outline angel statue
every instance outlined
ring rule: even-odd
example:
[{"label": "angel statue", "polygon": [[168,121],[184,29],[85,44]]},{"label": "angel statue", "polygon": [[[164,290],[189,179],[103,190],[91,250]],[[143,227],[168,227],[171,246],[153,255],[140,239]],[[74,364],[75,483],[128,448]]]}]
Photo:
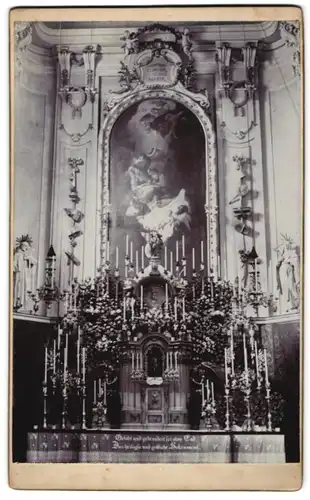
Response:
[{"label": "angel statue", "polygon": [[277,256],[276,274],[277,280],[277,287],[279,294],[281,308],[283,312],[287,312],[299,309],[300,293],[300,277],[299,273],[300,261],[299,248],[287,234],[281,234],[282,239],[282,243],[276,248]]},{"label": "angel statue", "polygon": [[29,293],[27,292],[33,292],[35,288],[35,280],[37,260],[33,256],[31,250],[32,242],[32,238],[27,234],[16,239],[16,246],[14,251],[13,264],[13,281],[14,299],[13,306],[15,310],[27,308],[27,304]]},{"label": "angel statue", "polygon": [[120,39],[124,42],[121,47],[122,48],[124,49],[125,56],[127,56],[132,53],[137,51],[137,47],[138,39],[134,33],[130,33],[130,31],[125,29],[124,36]]}]

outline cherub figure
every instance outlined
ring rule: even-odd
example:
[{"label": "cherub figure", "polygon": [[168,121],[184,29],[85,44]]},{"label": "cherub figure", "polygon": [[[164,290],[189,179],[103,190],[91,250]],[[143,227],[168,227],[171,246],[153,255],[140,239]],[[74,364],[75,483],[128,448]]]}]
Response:
[{"label": "cherub figure", "polygon": [[124,41],[124,42],[121,47],[122,48],[124,49],[125,56],[129,56],[128,55],[137,51],[138,38],[136,37],[135,33],[130,33],[130,31],[125,29],[124,36],[120,39]]}]

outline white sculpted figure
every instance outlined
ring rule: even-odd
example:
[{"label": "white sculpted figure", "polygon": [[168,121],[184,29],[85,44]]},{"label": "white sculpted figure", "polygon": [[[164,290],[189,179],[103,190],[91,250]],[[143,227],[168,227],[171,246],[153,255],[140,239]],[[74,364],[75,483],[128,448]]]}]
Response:
[{"label": "white sculpted figure", "polygon": [[300,276],[299,272],[300,264],[299,248],[288,235],[282,235],[282,242],[276,249],[278,258],[276,270],[277,272],[277,286],[279,293],[281,308],[283,312],[288,312],[299,308],[300,292]]},{"label": "white sculpted figure", "polygon": [[130,33],[129,30],[125,30],[124,35],[121,39],[124,42],[121,47],[124,49],[125,56],[127,56],[132,53],[136,51],[137,46],[138,42],[138,38],[136,37],[134,33]]},{"label": "white sculpted figure", "polygon": [[22,308],[23,309],[27,308],[28,292],[34,292],[35,286],[35,278],[37,261],[33,256],[31,251],[32,239],[27,235],[22,235],[21,237],[16,239],[16,247],[14,253],[13,265],[14,283],[14,308],[18,309]]}]

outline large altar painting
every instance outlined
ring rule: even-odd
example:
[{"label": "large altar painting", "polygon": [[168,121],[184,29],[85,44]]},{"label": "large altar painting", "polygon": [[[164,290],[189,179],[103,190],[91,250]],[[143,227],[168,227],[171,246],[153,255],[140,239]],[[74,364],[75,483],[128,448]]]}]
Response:
[{"label": "large altar painting", "polygon": [[145,244],[150,231],[158,231],[162,236],[164,243],[171,249],[175,248],[175,242],[180,239],[182,234],[186,234],[187,253],[191,247],[199,245],[199,241],[205,237],[205,220],[204,215],[205,193],[205,146],[204,133],[198,119],[184,106],[172,100],[157,98],[146,100],[130,107],[119,117],[112,129],[110,147],[110,178],[112,213],[110,241],[112,252],[118,246],[120,250],[124,249],[124,242],[127,234],[136,249]]}]

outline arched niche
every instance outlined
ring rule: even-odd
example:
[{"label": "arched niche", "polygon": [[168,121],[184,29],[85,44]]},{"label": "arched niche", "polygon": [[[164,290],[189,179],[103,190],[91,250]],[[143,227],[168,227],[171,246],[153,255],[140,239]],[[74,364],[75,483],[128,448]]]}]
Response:
[{"label": "arched niche", "polygon": [[[147,89],[131,93],[122,99],[118,96],[110,101],[108,111],[100,131],[99,146],[99,158],[101,169],[101,198],[100,209],[101,215],[100,238],[100,259],[99,266],[103,267],[106,257],[107,241],[111,239],[110,249],[112,253],[112,261],[115,245],[119,245],[120,255],[119,259],[120,267],[123,263],[123,254],[121,257],[121,248],[125,249],[125,241],[124,234],[131,232],[124,228],[123,234],[116,239],[113,232],[117,226],[125,226],[123,219],[124,213],[128,212],[129,203],[126,197],[126,187],[122,193],[122,183],[130,184],[128,169],[133,159],[138,153],[136,148],[142,145],[143,153],[147,152],[147,145],[138,142],[131,148],[119,149],[115,143],[115,136],[122,136],[122,130],[133,125],[135,113],[152,101],[171,103],[174,115],[180,114],[184,127],[198,132],[200,144],[196,149],[192,138],[192,151],[186,150],[186,141],[179,140],[179,158],[185,156],[188,163],[184,164],[180,180],[171,174],[169,190],[172,187],[171,198],[178,195],[183,188],[189,192],[186,199],[190,198],[194,210],[191,214],[191,220],[193,233],[187,241],[187,255],[190,260],[190,247],[195,246],[198,253],[201,238],[205,240],[205,262],[208,269],[212,269],[217,276],[218,254],[217,188],[216,171],[215,137],[210,119],[200,104],[204,104],[204,96],[187,92],[183,93],[172,89],[163,89],[155,90]],[[179,232],[170,238],[170,248],[175,248],[173,240],[180,236],[180,232],[188,233],[187,228],[183,223]],[[116,185],[120,190],[118,194],[112,192]],[[197,266],[200,261],[200,252],[196,257]],[[198,164],[196,171],[192,163]],[[122,210],[116,208],[123,204]],[[196,177],[193,183],[193,173]],[[144,241],[142,236],[140,244]],[[157,132],[159,143],[160,138]]]}]

